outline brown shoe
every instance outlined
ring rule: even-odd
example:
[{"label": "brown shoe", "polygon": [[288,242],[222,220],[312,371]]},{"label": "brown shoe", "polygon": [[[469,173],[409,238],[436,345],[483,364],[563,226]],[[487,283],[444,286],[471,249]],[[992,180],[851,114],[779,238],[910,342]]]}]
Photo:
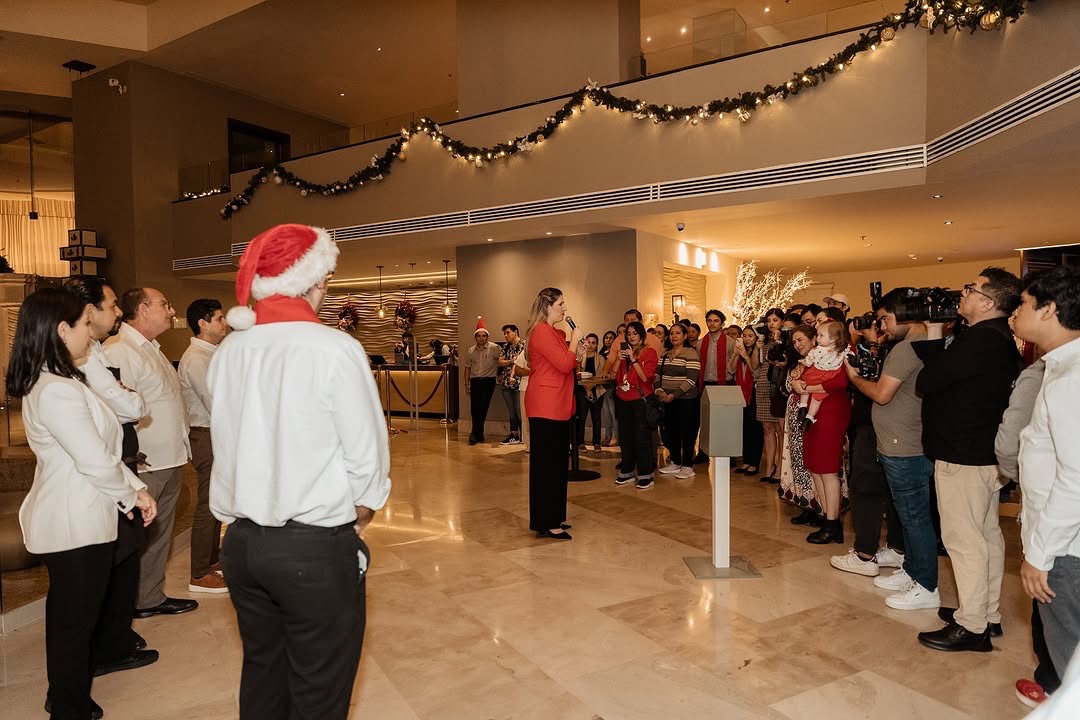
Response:
[{"label": "brown shoe", "polygon": [[222,573],[223,569],[220,560],[213,563],[210,568],[211,572]]},{"label": "brown shoe", "polygon": [[212,594],[223,594],[228,592],[228,588],[224,579],[221,575],[212,572],[199,578],[192,578],[189,583],[189,592],[196,592]]}]

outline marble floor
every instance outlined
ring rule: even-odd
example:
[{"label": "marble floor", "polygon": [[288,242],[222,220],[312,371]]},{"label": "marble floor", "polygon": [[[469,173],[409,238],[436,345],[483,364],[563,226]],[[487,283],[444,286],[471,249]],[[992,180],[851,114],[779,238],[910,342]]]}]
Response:
[{"label": "marble floor", "polygon": [[[803,542],[807,532],[788,523],[795,510],[779,502],[773,487],[736,475],[732,481],[732,548],[762,570],[761,579],[698,581],[687,571],[682,557],[706,554],[710,544],[710,486],[702,465],[693,480],[662,479],[649,491],[613,486],[614,451],[584,457],[583,466],[602,471],[602,480],[571,484],[567,520],[574,525],[572,543],[538,539],[527,528],[527,455],[520,447],[470,446],[433,422],[392,438],[394,488],[390,502],[366,535],[374,556],[368,584],[368,628],[351,717],[385,720],[514,719],[573,720],[742,719],[1011,720],[1026,714],[1013,695],[1014,680],[1031,674],[1029,603],[1018,583],[1018,535],[1013,519],[1002,518],[1009,547],[1003,601],[1005,635],[990,654],[944,654],[920,647],[914,634],[941,626],[934,612],[889,610],[870,579],[832,570],[826,559],[847,546],[816,547]],[[97,679],[93,694],[110,718],[160,720],[236,718],[241,651],[229,596],[201,596],[199,610],[187,615],[136,621],[136,627],[163,655],[157,665]],[[41,622],[0,639],[0,704],[5,718],[44,718],[44,630]],[[170,561],[167,592],[186,597],[187,555],[183,552]],[[956,596],[947,558],[942,560],[942,596],[948,605]]]}]

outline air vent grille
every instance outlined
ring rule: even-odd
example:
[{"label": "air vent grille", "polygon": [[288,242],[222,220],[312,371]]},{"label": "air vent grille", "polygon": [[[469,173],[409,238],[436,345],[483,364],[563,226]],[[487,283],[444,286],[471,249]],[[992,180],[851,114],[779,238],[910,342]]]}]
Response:
[{"label": "air vent grille", "polygon": [[229,254],[223,254],[221,255],[215,255],[176,259],[173,262],[173,270],[177,271],[218,267],[233,267],[233,256]]}]

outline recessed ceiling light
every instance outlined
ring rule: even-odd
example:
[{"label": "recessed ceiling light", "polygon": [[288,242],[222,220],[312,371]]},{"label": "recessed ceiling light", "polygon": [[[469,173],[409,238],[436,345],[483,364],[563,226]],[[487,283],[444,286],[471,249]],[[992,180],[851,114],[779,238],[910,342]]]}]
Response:
[{"label": "recessed ceiling light", "polygon": [[681,34],[685,34],[687,31],[687,27],[683,26],[682,28],[681,26],[680,32]]},{"label": "recessed ceiling light", "polygon": [[952,220],[948,220],[943,223],[946,225],[952,225],[953,223],[953,221]]},{"label": "recessed ceiling light", "polygon": [[431,264],[431,261],[427,261],[427,264]]},{"label": "recessed ceiling light", "polygon": [[651,42],[651,36],[647,36],[645,39],[646,42]]},{"label": "recessed ceiling light", "polygon": [[940,194],[934,194],[933,196],[932,194],[932,199],[940,199],[944,196]]},{"label": "recessed ceiling light", "polygon": [[345,93],[341,92],[343,93],[339,93],[340,98],[345,96]]},{"label": "recessed ceiling light", "polygon": [[872,245],[872,243],[866,243],[865,242],[864,247],[871,247]]},{"label": "recessed ceiling light", "polygon": [[381,46],[379,47],[377,47],[376,52],[381,52],[382,50]]},{"label": "recessed ceiling light", "polygon": [[493,242],[493,238],[487,238],[486,241],[489,242]]},{"label": "recessed ceiling light", "polygon": [[549,236],[553,234],[552,233],[551,231],[549,231],[545,233]]},{"label": "recessed ceiling light", "polygon": [[770,8],[769,7],[765,7],[764,9],[764,13],[768,13],[770,12]]}]

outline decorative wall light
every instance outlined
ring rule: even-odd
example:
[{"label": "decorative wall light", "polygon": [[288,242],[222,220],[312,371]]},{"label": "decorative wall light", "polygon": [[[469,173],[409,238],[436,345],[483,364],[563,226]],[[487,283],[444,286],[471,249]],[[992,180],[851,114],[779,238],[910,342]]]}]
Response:
[{"label": "decorative wall light", "polygon": [[384,265],[377,265],[379,272],[379,302],[377,314],[380,319],[384,319],[386,314],[383,302],[382,274]]},{"label": "decorative wall light", "polygon": [[448,279],[448,267],[450,260],[444,258],[444,278],[445,300],[443,308],[444,315],[449,316],[452,314],[452,307],[450,301]]}]

